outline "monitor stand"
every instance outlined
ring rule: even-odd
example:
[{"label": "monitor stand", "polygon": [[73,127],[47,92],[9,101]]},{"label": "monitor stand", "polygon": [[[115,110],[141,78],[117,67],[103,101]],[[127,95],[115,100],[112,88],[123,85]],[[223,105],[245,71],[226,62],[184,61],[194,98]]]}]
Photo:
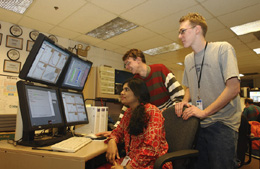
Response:
[{"label": "monitor stand", "polygon": [[64,128],[59,128],[58,131],[59,129],[58,133],[60,133],[58,136],[45,138],[43,139],[34,139],[35,133],[34,131],[28,132],[23,131],[23,124],[22,120],[21,113],[19,106],[18,105],[17,114],[16,125],[15,136],[15,140],[17,143],[17,144],[26,146],[35,147],[39,147],[48,146],[64,140],[73,136],[72,135],[71,133],[66,133],[66,129]]},{"label": "monitor stand", "polygon": [[17,110],[16,122],[15,137],[15,141],[18,141],[22,139],[23,133],[23,126],[21,114],[19,104]]}]

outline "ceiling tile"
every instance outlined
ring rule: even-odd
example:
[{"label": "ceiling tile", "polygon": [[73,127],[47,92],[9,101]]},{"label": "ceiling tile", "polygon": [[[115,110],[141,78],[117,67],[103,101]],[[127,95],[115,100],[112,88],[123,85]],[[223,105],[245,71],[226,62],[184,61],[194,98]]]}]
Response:
[{"label": "ceiling tile", "polygon": [[[77,0],[77,3],[72,2],[74,1],[68,0],[47,0],[41,1],[43,0],[38,0],[33,2],[31,7],[25,12],[25,16],[27,16],[33,18],[37,20],[43,21],[43,22],[55,25],[59,24],[62,21],[67,17],[73,13],[78,10],[85,4],[86,4],[86,1],[82,0]],[[55,6],[59,8],[58,9],[54,9]]]},{"label": "ceiling tile", "polygon": [[176,13],[184,9],[186,9],[196,4],[197,4],[197,2],[193,0],[186,1],[180,0],[164,0],[162,4],[162,0],[149,0],[142,4],[122,14],[122,17],[129,20],[130,21],[140,25],[143,25],[159,19],[167,16],[171,14]]},{"label": "ceiling tile", "polygon": [[0,19],[2,21],[13,23],[18,23],[19,21],[23,16],[20,14],[18,14],[14,12],[1,8],[0,9],[0,14],[1,12]]},{"label": "ceiling tile", "polygon": [[90,36],[84,35],[80,35],[82,36],[79,36],[73,39],[73,40],[88,44],[94,45],[101,42],[102,40],[95,38],[94,38]]},{"label": "ceiling tile", "polygon": [[76,12],[75,13],[71,15],[61,23],[59,25],[62,27],[84,34],[110,21],[115,18],[117,16],[104,10],[92,4],[88,3]]},{"label": "ceiling tile", "polygon": [[207,33],[206,38],[209,41],[222,41],[226,39],[231,38],[237,36],[229,29],[223,29],[218,31],[212,32]]},{"label": "ceiling tile", "polygon": [[236,26],[239,25],[254,21],[259,20],[260,12],[260,3],[259,3],[256,5],[241,9],[241,10],[229,13],[230,14],[223,15],[218,17],[219,20],[228,27]]},{"label": "ceiling tile", "polygon": [[200,6],[198,5],[196,5],[189,8],[176,13],[170,15],[166,17],[145,25],[143,26],[157,33],[163,34],[164,33],[179,29],[179,19],[183,16],[190,12],[196,12],[201,14],[206,18],[212,18],[212,15],[211,15],[204,9]]},{"label": "ceiling tile", "polygon": [[203,7],[204,6],[209,11],[216,16],[218,16],[229,13],[234,11],[238,11],[244,9],[246,7],[252,6],[258,4],[259,2],[259,0],[251,0],[247,1],[243,0],[218,0],[216,1],[212,0],[208,0],[204,2],[202,2]]},{"label": "ceiling tile", "polygon": [[73,39],[81,35],[82,34],[72,31],[70,31],[70,30],[59,27],[56,27],[51,30],[50,31],[51,34],[57,35],[62,37],[62,36],[69,39]]},{"label": "ceiling tile", "polygon": [[104,41],[102,41],[94,45],[96,46],[103,49],[108,50],[113,50],[119,47],[120,46]]},{"label": "ceiling tile", "polygon": [[153,48],[162,46],[167,45],[173,43],[171,40],[167,39],[164,37],[157,35],[159,36],[155,36],[151,38],[147,39],[143,41],[138,42],[130,45],[128,45],[125,47],[132,48],[137,48],[144,51],[145,50]]},{"label": "ceiling tile", "polygon": [[259,48],[260,48],[260,41],[256,41],[256,42],[247,43],[248,47],[252,49]]},{"label": "ceiling tile", "polygon": [[237,37],[232,37],[234,38],[226,39],[227,43],[228,42],[235,48],[238,46],[243,45],[243,42]]},{"label": "ceiling tile", "polygon": [[147,0],[132,0],[128,1],[116,0],[97,0],[91,0],[90,2],[98,6],[111,12],[112,13],[116,14],[120,14],[129,10],[140,4],[141,4]]},{"label": "ceiling tile", "polygon": [[124,47],[120,47],[113,50],[113,51],[117,53],[122,55],[122,56],[129,50],[131,49]]},{"label": "ceiling tile", "polygon": [[44,22],[38,21],[40,20],[35,20],[35,19],[24,16],[19,22],[19,26],[20,25],[36,30],[37,30],[41,32],[46,32],[46,33],[54,27],[55,26]]},{"label": "ceiling tile", "polygon": [[136,43],[149,38],[155,36],[156,34],[142,27],[137,27],[139,28],[136,28],[127,32],[122,33],[120,36],[116,36],[107,40],[109,42],[123,46],[126,46],[131,44]]},{"label": "ceiling tile", "polygon": [[208,29],[207,34],[213,32],[227,28],[225,26],[225,25],[220,22],[215,18],[211,18],[213,19],[206,20],[208,27]]},{"label": "ceiling tile", "polygon": [[248,43],[260,41],[252,34],[254,33],[250,33],[248,34],[247,34],[239,36],[239,40],[240,38],[243,42]]}]

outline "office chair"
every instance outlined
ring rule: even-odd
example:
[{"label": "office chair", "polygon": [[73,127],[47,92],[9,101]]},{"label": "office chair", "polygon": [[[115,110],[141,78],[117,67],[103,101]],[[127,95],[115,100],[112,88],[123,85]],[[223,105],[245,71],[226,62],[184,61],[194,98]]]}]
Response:
[{"label": "office chair", "polygon": [[157,159],[154,165],[154,169],[158,169],[162,168],[163,164],[170,161],[173,163],[173,168],[176,169],[185,169],[189,166],[192,159],[195,160],[199,153],[198,150],[194,149],[196,142],[199,128],[200,124],[200,120],[196,117],[192,117],[187,120],[183,120],[182,117],[178,117],[175,113],[175,106],[172,106],[164,111],[163,115],[165,119],[164,127],[165,125],[166,139],[167,141],[169,146],[168,153],[162,156]]},{"label": "office chair", "polygon": [[[249,124],[247,119],[243,114],[241,117],[241,121],[239,129],[238,138],[237,148],[237,152],[238,166],[239,168],[250,163],[251,161],[251,150],[252,142],[250,138],[251,129],[250,128],[250,124]],[[245,160],[245,156],[248,151],[249,155],[249,158],[246,162]]]},{"label": "office chair", "polygon": [[[251,126],[249,122],[245,116],[243,114],[241,117],[241,121],[239,129],[238,138],[237,150],[238,168],[240,168],[244,165],[247,165],[251,163],[252,156],[254,153],[259,154],[260,154],[260,150],[253,150],[252,147],[252,141],[256,140],[260,140],[260,137],[255,136],[251,136]],[[245,161],[245,157],[247,153],[248,157],[247,161]]]}]

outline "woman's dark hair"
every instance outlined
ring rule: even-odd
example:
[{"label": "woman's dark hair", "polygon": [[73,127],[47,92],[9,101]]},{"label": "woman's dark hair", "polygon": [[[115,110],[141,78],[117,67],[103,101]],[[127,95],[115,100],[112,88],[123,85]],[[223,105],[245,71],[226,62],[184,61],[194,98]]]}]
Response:
[{"label": "woman's dark hair", "polygon": [[149,119],[148,115],[146,114],[144,105],[150,102],[150,95],[147,87],[143,80],[135,78],[130,78],[123,83],[126,84],[127,84],[137,98],[140,104],[133,110],[132,109],[132,113],[128,128],[128,131],[130,135],[134,135],[136,136],[142,133],[143,133],[143,129],[144,129],[147,127]]}]

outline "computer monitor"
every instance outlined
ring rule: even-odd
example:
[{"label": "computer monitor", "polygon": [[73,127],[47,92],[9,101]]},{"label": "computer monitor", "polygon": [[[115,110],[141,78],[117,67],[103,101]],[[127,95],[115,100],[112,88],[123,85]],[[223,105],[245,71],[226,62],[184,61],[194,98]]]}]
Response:
[{"label": "computer monitor", "polygon": [[62,75],[61,80],[58,82],[59,86],[60,87],[66,89],[71,89],[79,91],[82,91],[84,87],[86,81],[88,77],[90,70],[91,70],[92,62],[84,60],[78,57],[77,55],[73,54],[72,54],[70,59],[69,64],[66,68],[66,72]]},{"label": "computer monitor", "polygon": [[60,89],[60,94],[62,102],[62,105],[63,111],[65,115],[65,124],[68,126],[70,126],[82,124],[88,124],[89,122],[86,108],[85,107],[83,94],[81,92],[71,91],[64,89]]},{"label": "computer monitor", "polygon": [[21,72],[20,70],[19,78],[30,81],[35,82],[43,83],[49,85],[57,85],[58,79],[59,81],[60,76],[69,60],[71,54],[72,53],[68,51],[57,45],[50,39],[44,35],[40,33],[34,44],[23,66]]},{"label": "computer monitor", "polygon": [[23,141],[33,141],[35,132],[37,130],[65,127],[60,101],[59,92],[57,88],[48,86],[39,86],[33,83],[22,81],[17,81],[17,88],[19,99],[19,105],[22,119],[23,129],[23,138],[22,136]]},{"label": "computer monitor", "polygon": [[119,70],[115,69],[115,94],[120,95],[121,92],[123,88],[123,83],[128,79],[133,77],[135,75],[130,72],[121,70]]},{"label": "computer monitor", "polygon": [[252,100],[253,98],[253,102],[257,102],[255,103],[260,102],[260,90],[250,90],[249,92],[249,96]]}]

